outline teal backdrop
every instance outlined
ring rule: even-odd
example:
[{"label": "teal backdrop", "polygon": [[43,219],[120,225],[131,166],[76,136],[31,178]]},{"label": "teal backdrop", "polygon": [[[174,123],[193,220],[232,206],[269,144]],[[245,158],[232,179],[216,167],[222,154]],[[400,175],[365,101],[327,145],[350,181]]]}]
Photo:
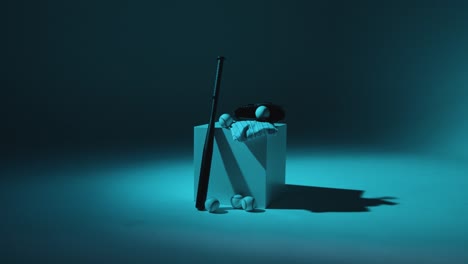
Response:
[{"label": "teal backdrop", "polygon": [[468,157],[467,92],[468,48],[468,4],[461,1],[247,1],[9,1],[2,1],[0,9],[0,70],[1,150],[3,154],[79,149],[174,146],[192,148],[193,126],[208,122],[217,55],[227,56],[221,92],[219,114],[232,111],[242,104],[269,101],[283,105],[287,111],[289,145],[310,148],[318,146],[364,146],[374,148],[441,152],[462,157]]},{"label": "teal backdrop", "polygon": [[[468,264],[468,212],[467,208],[468,164],[468,1],[456,0],[267,0],[74,0],[2,0],[0,4],[0,263],[227,263],[298,263],[349,263],[370,264],[383,263]],[[243,104],[271,101],[286,109],[287,139],[285,185],[280,185],[282,196],[268,208],[251,213],[231,209],[230,200],[219,198],[222,206],[216,213],[200,212],[194,206],[194,181],[199,175],[194,162],[193,126],[208,123],[216,68],[216,57],[226,56],[217,116],[231,112]],[[241,181],[263,176],[239,166],[238,161],[249,157],[225,153],[219,157],[215,160]],[[225,175],[212,172],[211,179]],[[228,197],[235,191],[226,187]]]}]

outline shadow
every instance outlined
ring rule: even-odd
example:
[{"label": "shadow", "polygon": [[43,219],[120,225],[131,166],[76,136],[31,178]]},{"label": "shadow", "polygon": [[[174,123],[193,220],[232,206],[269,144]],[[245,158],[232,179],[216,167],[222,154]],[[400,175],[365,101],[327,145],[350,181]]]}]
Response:
[{"label": "shadow", "polygon": [[278,198],[273,201],[268,208],[271,209],[300,209],[318,213],[329,212],[366,212],[370,211],[368,207],[384,205],[396,205],[397,203],[386,200],[397,199],[394,197],[367,198],[361,198],[364,191],[360,190],[339,189],[307,186],[294,185],[286,184]]},{"label": "shadow", "polygon": [[255,138],[244,143],[255,157],[259,164],[261,164],[264,170],[266,170],[266,160],[267,154],[266,156],[265,152],[267,148],[267,142],[264,137],[258,137],[260,138]]},{"label": "shadow", "polygon": [[249,213],[264,213],[267,211],[263,209],[259,209],[257,208],[250,211],[246,211]]},{"label": "shadow", "polygon": [[228,211],[231,210],[238,210],[240,209],[236,209],[228,206],[222,206],[224,207],[220,207],[218,210]]},{"label": "shadow", "polygon": [[210,213],[212,214],[226,214],[229,212],[224,208],[219,208],[213,212]]},{"label": "shadow", "polygon": [[[227,211],[231,210],[240,211],[245,211],[241,208],[224,207],[221,207],[217,210],[222,210],[227,212]],[[266,211],[266,210],[258,208],[257,208],[255,209],[254,209],[250,211],[246,211],[246,213],[265,213]]]},{"label": "shadow", "polygon": [[228,176],[234,193],[245,193],[245,195],[251,195],[251,192],[238,163],[233,152],[225,135],[222,130],[217,130],[215,136],[216,141],[218,145],[222,160],[226,170],[228,172]]}]

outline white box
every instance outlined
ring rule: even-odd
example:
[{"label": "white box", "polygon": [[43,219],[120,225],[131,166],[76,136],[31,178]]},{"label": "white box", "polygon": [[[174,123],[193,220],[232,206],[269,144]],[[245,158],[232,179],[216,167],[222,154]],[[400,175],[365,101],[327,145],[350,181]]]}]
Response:
[{"label": "white box", "polygon": [[[208,197],[215,197],[219,199],[221,204],[230,205],[230,199],[234,194],[251,195],[256,199],[256,205],[258,209],[267,208],[271,201],[276,198],[285,182],[287,125],[283,123],[277,123],[274,125],[278,128],[278,132],[274,135],[263,136],[246,142],[240,142],[233,140],[231,130],[222,128],[217,121],[215,124],[215,135],[210,178],[208,189]],[[194,127],[194,201],[196,196],[202,156],[208,125],[205,124]]]}]

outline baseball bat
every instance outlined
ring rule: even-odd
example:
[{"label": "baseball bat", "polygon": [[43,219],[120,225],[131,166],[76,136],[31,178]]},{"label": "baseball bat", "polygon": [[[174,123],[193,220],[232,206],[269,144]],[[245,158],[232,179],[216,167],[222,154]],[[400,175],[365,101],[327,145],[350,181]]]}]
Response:
[{"label": "baseball bat", "polygon": [[218,56],[217,61],[217,67],[215,83],[214,91],[212,97],[211,114],[206,136],[205,143],[203,151],[199,177],[197,193],[196,202],[196,208],[199,210],[205,210],[205,206],[204,204],[207,197],[208,188],[211,168],[213,151],[214,137],[215,125],[216,113],[220,88],[223,65],[225,58],[221,56]]}]

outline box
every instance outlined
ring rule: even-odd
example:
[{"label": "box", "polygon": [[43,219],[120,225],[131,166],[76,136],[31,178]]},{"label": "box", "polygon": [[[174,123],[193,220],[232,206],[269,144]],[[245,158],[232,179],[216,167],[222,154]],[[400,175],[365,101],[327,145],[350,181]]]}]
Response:
[{"label": "box", "polygon": [[[276,198],[285,182],[286,156],[286,145],[287,125],[283,123],[276,123],[275,125],[278,129],[277,133],[273,135],[264,136],[245,142],[240,142],[233,140],[230,129],[222,128],[217,121],[215,122],[214,144],[210,177],[208,189],[208,197],[216,197],[222,205],[230,205],[230,198],[235,194],[250,195],[256,199],[256,208],[267,208],[271,201]],[[194,126],[194,200],[196,200],[201,161],[208,125],[204,125]]]}]

